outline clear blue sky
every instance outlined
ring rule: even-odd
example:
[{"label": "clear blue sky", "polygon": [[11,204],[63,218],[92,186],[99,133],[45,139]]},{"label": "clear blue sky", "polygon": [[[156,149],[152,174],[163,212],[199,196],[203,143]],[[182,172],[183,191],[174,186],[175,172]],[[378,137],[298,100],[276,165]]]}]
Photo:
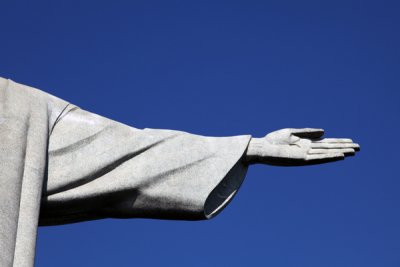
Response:
[{"label": "clear blue sky", "polygon": [[362,151],[355,157],[326,165],[295,168],[256,166],[251,168],[241,189],[230,205],[213,220],[194,222],[140,219],[122,220],[112,219],[39,229],[36,266],[202,266],[353,267],[400,266],[400,203],[399,156],[400,75],[400,1],[136,1],[1,1],[0,76],[37,87],[67,100],[85,109],[139,128],[147,127],[176,129],[204,135],[221,136],[244,134],[262,136],[272,130],[287,127],[322,127],[330,137],[351,137],[362,145]]}]

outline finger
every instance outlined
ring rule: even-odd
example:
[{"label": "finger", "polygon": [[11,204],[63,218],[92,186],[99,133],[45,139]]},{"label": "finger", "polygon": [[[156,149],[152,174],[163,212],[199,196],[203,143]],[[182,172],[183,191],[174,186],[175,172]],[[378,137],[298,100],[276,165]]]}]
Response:
[{"label": "finger", "polygon": [[354,143],[320,143],[312,142],[311,144],[311,148],[331,149],[336,149],[351,148],[355,149],[357,152],[360,148],[360,146],[358,144]]},{"label": "finger", "polygon": [[306,159],[307,161],[322,160],[337,160],[344,159],[344,154],[342,153],[334,153],[330,154],[317,154],[307,155]]},{"label": "finger", "polygon": [[324,135],[324,131],[323,129],[315,128],[300,128],[298,129],[294,128],[290,129],[290,130],[293,135],[304,138],[308,138],[313,139],[319,138]]},{"label": "finger", "polygon": [[313,142],[320,143],[353,143],[352,139],[344,138],[326,138],[316,141]]},{"label": "finger", "polygon": [[352,148],[344,148],[342,149],[310,149],[308,152],[308,154],[332,154],[341,153],[345,155],[350,155],[355,154],[355,150]]}]

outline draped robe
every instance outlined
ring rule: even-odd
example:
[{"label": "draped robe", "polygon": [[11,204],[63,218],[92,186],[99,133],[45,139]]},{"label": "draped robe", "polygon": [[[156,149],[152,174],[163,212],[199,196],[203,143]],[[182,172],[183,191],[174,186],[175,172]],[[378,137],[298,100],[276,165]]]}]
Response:
[{"label": "draped robe", "polygon": [[239,188],[246,174],[247,166],[242,159],[251,137],[249,135],[228,137],[206,137],[179,131],[152,129],[137,129],[83,110],[65,101],[33,88],[0,78],[0,266],[31,267],[34,263],[36,235],[38,226],[55,225],[106,218],[152,218],[194,220],[209,219],[217,214],[228,204]]}]

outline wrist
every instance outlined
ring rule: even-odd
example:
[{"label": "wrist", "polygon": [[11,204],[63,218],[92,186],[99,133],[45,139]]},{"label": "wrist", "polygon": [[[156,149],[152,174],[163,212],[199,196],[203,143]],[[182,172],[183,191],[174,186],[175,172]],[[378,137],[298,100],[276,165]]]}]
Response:
[{"label": "wrist", "polygon": [[252,138],[249,143],[248,147],[246,151],[245,158],[248,163],[257,163],[262,156],[263,154],[265,144],[265,140],[262,138]]}]

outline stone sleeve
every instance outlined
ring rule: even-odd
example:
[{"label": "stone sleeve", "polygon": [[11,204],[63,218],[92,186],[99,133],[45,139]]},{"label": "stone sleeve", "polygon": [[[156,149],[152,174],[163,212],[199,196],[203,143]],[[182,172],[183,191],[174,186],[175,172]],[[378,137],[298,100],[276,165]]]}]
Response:
[{"label": "stone sleeve", "polygon": [[197,220],[211,218],[221,211],[230,201],[239,188],[246,174],[247,166],[242,159],[251,137],[247,135],[230,137],[206,137],[179,131],[151,129],[137,129],[102,117],[75,107],[69,110],[65,116],[58,120],[50,136],[48,159],[48,172],[41,209],[40,225],[53,225],[105,218],[151,218]]}]

